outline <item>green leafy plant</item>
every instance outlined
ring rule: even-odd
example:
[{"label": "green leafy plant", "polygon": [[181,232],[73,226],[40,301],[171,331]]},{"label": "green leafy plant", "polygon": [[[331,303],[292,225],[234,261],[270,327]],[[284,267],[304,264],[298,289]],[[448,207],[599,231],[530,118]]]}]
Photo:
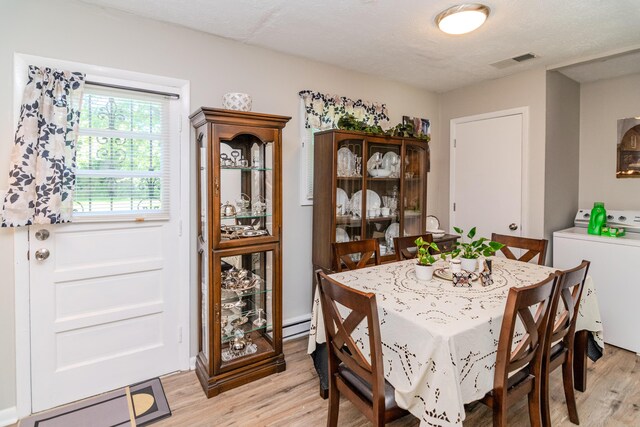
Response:
[{"label": "green leafy plant", "polygon": [[[453,250],[450,253],[453,259],[458,256],[467,259],[477,259],[480,255],[485,256],[490,256],[505,246],[500,243],[491,241],[488,239],[483,237],[476,240],[473,240],[476,234],[476,227],[473,227],[465,236],[471,241],[467,242],[455,242]],[[454,230],[461,235],[464,235],[464,231],[460,228],[454,226]]]},{"label": "green leafy plant", "polygon": [[384,135],[400,137],[410,137],[420,139],[429,143],[430,139],[429,135],[422,134],[417,136],[414,135],[415,131],[412,123],[405,123],[407,124],[400,123],[393,127],[385,131],[378,125],[369,126],[366,122],[356,119],[354,115],[346,114],[340,118],[337,124],[338,128],[344,130],[357,131],[379,135]]},{"label": "green leafy plant", "polygon": [[381,135],[385,133],[381,127],[377,125],[372,126],[367,124],[366,122],[357,120],[352,114],[346,114],[339,119],[337,124],[339,129],[347,130],[356,131]]},{"label": "green leafy plant", "polygon": [[439,249],[436,243],[432,242],[430,243],[425,241],[422,237],[418,237],[415,241],[416,246],[417,250],[417,256],[418,264],[428,266],[433,265],[436,261],[436,257],[429,252],[429,248],[439,252]]}]

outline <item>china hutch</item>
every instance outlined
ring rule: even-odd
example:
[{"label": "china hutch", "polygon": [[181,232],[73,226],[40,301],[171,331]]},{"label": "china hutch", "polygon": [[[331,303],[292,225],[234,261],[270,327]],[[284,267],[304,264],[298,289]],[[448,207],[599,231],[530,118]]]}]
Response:
[{"label": "china hutch", "polygon": [[335,263],[332,252],[332,243],[374,238],[379,241],[382,262],[395,261],[396,255],[393,246],[393,237],[424,234],[426,225],[427,177],[430,162],[428,142],[419,139],[381,136],[352,131],[329,130],[316,133],[314,140],[314,199],[313,222],[313,259],[314,269],[320,268],[327,271],[333,271]]},{"label": "china hutch", "polygon": [[281,135],[289,117],[201,107],[189,117],[195,132],[197,147],[198,228],[199,349],[196,361],[196,373],[208,397],[268,375],[285,370],[286,366],[282,349],[282,294],[281,277],[282,206]]}]

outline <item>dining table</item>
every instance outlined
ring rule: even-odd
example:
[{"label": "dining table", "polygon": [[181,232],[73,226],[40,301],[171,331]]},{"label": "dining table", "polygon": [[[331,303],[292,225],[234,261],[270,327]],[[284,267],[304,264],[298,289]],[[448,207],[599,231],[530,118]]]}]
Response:
[{"label": "dining table", "polygon": [[[523,287],[539,282],[555,272],[554,268],[494,256],[490,258],[492,266],[492,284],[485,286],[478,280],[470,282],[470,287],[457,287],[448,279],[435,276],[429,281],[418,280],[415,274],[415,260],[401,261],[332,274],[328,276],[344,285],[361,291],[375,293],[379,319],[383,354],[385,379],[395,388],[396,403],[419,419],[421,426],[460,426],[465,418],[465,404],[479,400],[493,389],[496,353],[508,292],[511,287]],[[579,309],[576,329],[580,335],[576,343],[583,355],[578,357],[576,388],[586,387],[586,362],[581,359],[586,351],[586,335],[590,333],[590,340],[600,352],[604,347],[601,322],[593,280],[587,276]],[[326,337],[318,289],[315,288],[308,346],[308,353],[316,356],[316,368],[323,364],[326,377]],[[354,339],[365,355],[369,354],[366,326],[363,322],[352,334]],[[448,262],[439,259],[434,268],[447,270]]]}]

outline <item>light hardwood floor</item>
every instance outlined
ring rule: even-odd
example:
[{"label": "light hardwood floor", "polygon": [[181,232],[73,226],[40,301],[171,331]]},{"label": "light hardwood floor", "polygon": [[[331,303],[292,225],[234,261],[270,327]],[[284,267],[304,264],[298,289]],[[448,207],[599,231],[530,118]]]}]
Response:
[{"label": "light hardwood floor", "polygon": [[[318,381],[311,359],[306,353],[307,342],[305,338],[286,342],[284,347],[287,364],[286,371],[224,393],[211,399],[206,398],[193,372],[175,374],[162,379],[173,415],[155,426],[294,426],[309,427],[326,425],[327,402],[318,396]],[[587,389],[585,393],[576,392],[581,426],[640,426],[640,357],[630,352],[607,345],[605,356],[596,363],[589,362]],[[552,426],[574,426],[568,419],[560,374],[559,369],[551,375]],[[347,400],[342,399],[340,407],[339,426],[357,426],[368,425],[367,421]],[[480,404],[468,413],[464,426],[490,426],[492,422],[490,410]],[[529,426],[527,409],[524,400],[509,410],[509,424],[513,426]],[[389,426],[419,426],[418,419],[410,415],[394,422]]]}]

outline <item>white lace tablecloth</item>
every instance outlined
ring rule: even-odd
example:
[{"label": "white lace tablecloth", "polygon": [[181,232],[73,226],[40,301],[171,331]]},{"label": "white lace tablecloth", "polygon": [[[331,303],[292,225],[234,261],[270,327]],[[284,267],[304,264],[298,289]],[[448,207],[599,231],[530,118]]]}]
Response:
[{"label": "white lace tablecloth", "polygon": [[[417,280],[414,271],[414,259],[352,271],[332,274],[332,278],[345,285],[363,291],[376,293],[383,352],[385,377],[396,389],[396,402],[421,420],[421,426],[460,426],[465,417],[464,404],[480,399],[493,388],[495,356],[508,290],[512,286],[521,287],[541,281],[555,269],[492,256],[494,285],[483,288],[477,280],[471,288],[455,288],[451,282],[436,278],[427,282]],[[592,280],[587,278],[576,329],[593,331],[597,343],[603,348],[601,320]],[[317,289],[313,306],[308,352],[313,353],[317,343],[325,343],[325,332]],[[364,354],[368,354],[368,338],[364,340],[364,328],[360,327],[353,333]]]}]

